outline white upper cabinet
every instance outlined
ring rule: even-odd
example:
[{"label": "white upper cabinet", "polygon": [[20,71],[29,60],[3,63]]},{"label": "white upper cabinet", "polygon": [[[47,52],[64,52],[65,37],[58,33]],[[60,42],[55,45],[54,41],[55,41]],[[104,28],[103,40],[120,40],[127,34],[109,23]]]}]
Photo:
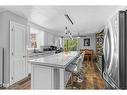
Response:
[{"label": "white upper cabinet", "polygon": [[48,34],[48,43],[49,47],[51,45],[53,45],[53,35],[49,33]]}]

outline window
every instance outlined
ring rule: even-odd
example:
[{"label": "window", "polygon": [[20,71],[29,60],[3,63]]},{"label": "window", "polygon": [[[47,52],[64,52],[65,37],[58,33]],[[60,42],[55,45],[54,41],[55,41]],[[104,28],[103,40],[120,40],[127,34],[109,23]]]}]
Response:
[{"label": "window", "polygon": [[31,38],[31,48],[37,48],[37,41],[36,34],[30,34]]},{"label": "window", "polygon": [[64,39],[64,50],[67,51],[76,51],[77,49],[77,39]]},{"label": "window", "polygon": [[30,48],[36,48],[40,49],[40,46],[44,46],[44,31],[38,30],[40,29],[30,28]]}]

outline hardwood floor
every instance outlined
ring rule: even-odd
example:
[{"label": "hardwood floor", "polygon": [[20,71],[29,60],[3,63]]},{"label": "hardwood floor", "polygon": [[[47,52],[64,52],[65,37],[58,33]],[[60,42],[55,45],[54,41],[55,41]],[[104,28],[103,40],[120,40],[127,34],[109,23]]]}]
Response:
[{"label": "hardwood floor", "polygon": [[[84,79],[82,83],[79,84],[75,82],[73,86],[74,86],[73,89],[83,89],[81,90],[86,89],[105,89],[105,83],[97,67],[95,62],[91,61],[84,61],[83,64],[83,68],[84,76],[83,80]],[[70,88],[68,85],[67,89],[72,89],[71,85]],[[70,80],[68,84],[72,83],[71,82]]]},{"label": "hardwood floor", "polygon": [[[104,89],[104,81],[101,76],[99,70],[97,68],[96,63],[95,63],[92,61],[84,61],[83,64],[84,75],[84,79],[82,83],[78,85],[80,85],[80,88],[78,89]],[[21,81],[16,83],[8,88],[6,89],[26,89],[26,90],[31,88],[31,77],[30,76]],[[72,89],[71,87],[70,89]]]},{"label": "hardwood floor", "polygon": [[96,63],[95,63],[92,61],[86,61],[88,62],[84,61],[84,65],[83,63],[85,72],[84,79],[84,80],[82,84],[83,85],[83,89],[105,89],[105,83],[98,69],[97,68]]},{"label": "hardwood floor", "polygon": [[20,90],[24,89],[22,90],[26,89],[27,90],[31,88],[31,76],[29,76],[24,79],[14,84],[7,88],[8,89],[14,89]]}]

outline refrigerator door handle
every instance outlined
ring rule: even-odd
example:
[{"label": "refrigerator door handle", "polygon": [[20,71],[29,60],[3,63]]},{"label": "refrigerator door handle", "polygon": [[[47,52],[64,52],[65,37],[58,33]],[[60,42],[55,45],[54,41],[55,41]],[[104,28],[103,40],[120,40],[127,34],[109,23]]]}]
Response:
[{"label": "refrigerator door handle", "polygon": [[118,88],[113,82],[111,78],[104,72],[103,73],[103,77],[106,82],[115,89],[119,89]]}]

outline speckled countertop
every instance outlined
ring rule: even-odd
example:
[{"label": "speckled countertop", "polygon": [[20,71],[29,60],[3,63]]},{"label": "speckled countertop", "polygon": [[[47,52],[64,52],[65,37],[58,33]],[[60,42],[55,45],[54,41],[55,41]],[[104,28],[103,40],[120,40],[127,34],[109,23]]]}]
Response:
[{"label": "speckled countertop", "polygon": [[43,57],[31,60],[28,61],[30,62],[34,65],[46,66],[50,66],[55,67],[64,68],[78,56],[79,56],[80,52],[78,51],[72,51],[68,52],[63,52],[56,54],[55,54],[48,56]]}]

